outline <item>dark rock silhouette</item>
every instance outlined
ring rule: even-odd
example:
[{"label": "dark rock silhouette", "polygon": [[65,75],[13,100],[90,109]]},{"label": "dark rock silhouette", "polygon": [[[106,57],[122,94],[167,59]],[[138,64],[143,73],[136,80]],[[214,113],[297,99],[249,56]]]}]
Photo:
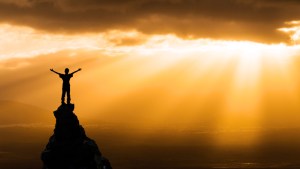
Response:
[{"label": "dark rock silhouette", "polygon": [[86,136],[84,128],[81,126],[77,117],[73,112],[74,108],[74,104],[63,104],[53,113],[56,119],[56,123],[54,133],[50,138],[48,143],[44,151],[42,152],[41,157],[44,165],[44,169],[111,169],[109,161],[105,158],[102,155],[98,148],[97,144],[91,139]]}]

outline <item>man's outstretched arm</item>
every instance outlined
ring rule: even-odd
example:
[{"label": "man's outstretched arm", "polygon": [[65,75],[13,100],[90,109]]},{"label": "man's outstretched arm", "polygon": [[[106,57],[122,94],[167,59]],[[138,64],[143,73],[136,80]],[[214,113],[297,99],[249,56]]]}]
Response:
[{"label": "man's outstretched arm", "polygon": [[77,73],[75,72],[81,71],[81,68],[79,68],[79,69],[71,73],[72,74]]},{"label": "man's outstretched arm", "polygon": [[61,75],[61,73],[59,73],[52,69],[49,70],[59,75]]}]

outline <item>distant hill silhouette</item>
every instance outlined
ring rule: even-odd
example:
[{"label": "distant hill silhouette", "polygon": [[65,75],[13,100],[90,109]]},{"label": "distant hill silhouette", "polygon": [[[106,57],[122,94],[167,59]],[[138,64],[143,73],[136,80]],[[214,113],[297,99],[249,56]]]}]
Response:
[{"label": "distant hill silhouette", "polygon": [[0,100],[0,123],[1,125],[22,124],[27,124],[38,123],[49,124],[53,123],[53,118],[52,120],[51,115],[48,110],[35,106],[18,102],[14,101],[6,100]]}]

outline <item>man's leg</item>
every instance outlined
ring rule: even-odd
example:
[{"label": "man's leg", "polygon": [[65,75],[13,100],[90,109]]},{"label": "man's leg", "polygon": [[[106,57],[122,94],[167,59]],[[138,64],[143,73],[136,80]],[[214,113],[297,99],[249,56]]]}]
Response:
[{"label": "man's leg", "polygon": [[62,87],[62,92],[61,103],[63,104],[64,103],[66,90],[63,88]]},{"label": "man's leg", "polygon": [[67,104],[70,104],[71,99],[70,94],[70,88],[69,88],[66,90],[67,94]]}]

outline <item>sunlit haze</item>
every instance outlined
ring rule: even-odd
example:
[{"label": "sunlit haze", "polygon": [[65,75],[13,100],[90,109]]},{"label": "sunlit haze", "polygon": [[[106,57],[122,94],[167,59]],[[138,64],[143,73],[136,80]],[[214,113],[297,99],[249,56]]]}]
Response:
[{"label": "sunlit haze", "polygon": [[[184,39],[172,34],[162,35],[146,35],[136,31],[123,31],[113,30],[108,32],[70,35],[46,33],[25,27],[3,24],[0,27],[2,39],[1,44],[1,67],[2,85],[6,90],[1,94],[2,99],[16,100],[22,102],[39,105],[43,104],[50,109],[60,102],[56,99],[59,95],[59,81],[47,72],[49,68],[55,68],[62,72],[65,67],[69,66],[75,69],[80,66],[85,70],[73,80],[73,88],[74,102],[80,102],[79,108],[84,112],[81,116],[89,116],[102,118],[108,116],[115,121],[125,123],[124,117],[130,115],[132,127],[148,127],[155,129],[173,127],[181,129],[187,127],[196,128],[205,124],[202,120],[208,114],[217,114],[215,122],[211,122],[215,129],[222,130],[228,127],[235,128],[260,128],[265,125],[263,121],[267,112],[272,110],[265,109],[268,100],[274,100],[277,94],[280,98],[285,95],[285,100],[298,101],[297,65],[293,65],[300,51],[299,45],[288,45],[284,43],[267,44],[248,41],[236,41],[205,39]],[[294,115],[285,114],[279,117],[292,118],[285,125],[298,126],[297,121],[293,122]],[[13,84],[22,82],[22,91],[17,91]],[[27,81],[21,80],[35,76],[36,78]],[[16,74],[12,78],[11,74]]]},{"label": "sunlit haze", "polygon": [[[49,112],[46,118],[36,123],[37,117],[31,114],[18,117],[18,121],[13,121],[11,116],[3,113],[0,128],[37,126],[42,127],[54,125],[53,111],[60,105],[61,89],[61,81],[58,76],[50,72],[51,68],[63,73],[66,66],[72,71],[82,68],[71,80],[71,102],[75,104],[75,112],[85,126],[98,126],[121,132],[135,131],[135,135],[128,134],[124,137],[144,139],[163,131],[191,133],[194,138],[208,134],[213,145],[223,147],[237,147],[242,146],[256,148],[267,139],[266,132],[285,129],[292,131],[300,129],[300,21],[298,9],[300,4],[295,1],[282,2],[272,1],[227,1],[236,5],[233,12],[231,6],[217,1],[211,4],[207,0],[183,5],[181,1],[160,1],[155,8],[151,1],[139,2],[131,1],[127,4],[120,2],[103,3],[98,7],[98,2],[90,0],[86,6],[79,2],[49,0],[42,3],[34,1],[0,1],[0,21],[0,100],[3,111],[9,110],[12,105],[29,105],[42,111]],[[193,8],[191,4],[208,6],[210,10],[202,9],[202,13]],[[169,8],[163,10],[158,8],[168,4]],[[101,10],[103,15],[98,14],[96,10]],[[4,132],[0,137],[10,135]],[[109,16],[116,11],[118,15]],[[187,139],[179,137],[177,141]],[[144,11],[138,8],[147,7]],[[225,5],[220,9],[218,5]]]}]

